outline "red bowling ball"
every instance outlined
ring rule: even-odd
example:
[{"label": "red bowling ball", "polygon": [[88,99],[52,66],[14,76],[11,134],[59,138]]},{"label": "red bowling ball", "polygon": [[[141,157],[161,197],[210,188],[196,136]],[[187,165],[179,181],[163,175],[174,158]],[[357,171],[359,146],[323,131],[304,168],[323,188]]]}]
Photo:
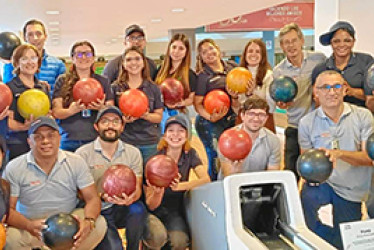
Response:
[{"label": "red bowling ball", "polygon": [[183,100],[184,94],[184,89],[183,84],[179,81],[173,78],[166,78],[160,85],[160,89],[162,93],[164,101],[165,104],[170,105],[174,105],[179,102]]},{"label": "red bowling ball", "polygon": [[5,84],[0,84],[0,113],[8,106],[10,106],[13,100],[13,97],[12,92],[9,87]]},{"label": "red bowling ball", "polygon": [[73,97],[75,101],[81,100],[81,104],[82,103],[87,106],[92,102],[97,102],[97,99],[101,99],[100,100],[104,98],[104,91],[100,82],[93,78],[85,78],[76,82],[76,83],[73,88]]},{"label": "red bowling ball", "polygon": [[149,103],[148,98],[145,94],[145,93],[137,89],[131,89],[122,93],[118,101],[120,110],[121,110],[124,115],[138,118],[142,116],[147,110],[149,106]]},{"label": "red bowling ball", "polygon": [[102,187],[104,191],[107,195],[111,197],[113,196],[122,197],[122,193],[125,193],[127,195],[131,195],[136,189],[136,176],[132,169],[126,165],[118,164],[119,165],[114,165],[108,168],[104,173],[102,180]]},{"label": "red bowling ball", "polygon": [[178,167],[176,163],[173,159],[168,156],[164,155],[156,155],[149,159],[146,165],[145,175],[151,185],[159,187],[165,187],[163,188],[169,187],[171,183],[178,175]]},{"label": "red bowling ball", "polygon": [[250,137],[247,132],[242,129],[236,128],[231,128],[224,131],[221,135],[218,142],[218,146],[221,153],[227,158],[233,161],[236,161],[245,159],[251,151],[252,147],[252,141]]},{"label": "red bowling ball", "polygon": [[224,107],[228,108],[227,109],[227,111],[230,107],[230,99],[228,95],[222,90],[213,90],[211,91],[205,96],[203,104],[206,111],[210,114],[212,114],[219,111]]}]

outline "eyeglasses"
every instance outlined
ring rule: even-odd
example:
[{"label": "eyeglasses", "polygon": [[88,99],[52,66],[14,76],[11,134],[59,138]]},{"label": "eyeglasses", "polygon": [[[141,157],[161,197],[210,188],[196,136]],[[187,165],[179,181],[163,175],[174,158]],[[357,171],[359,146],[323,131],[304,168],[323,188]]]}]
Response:
[{"label": "eyeglasses", "polygon": [[106,118],[102,118],[99,122],[101,124],[105,126],[108,126],[109,124],[110,123],[115,126],[121,125],[122,124],[122,120],[120,119],[115,119],[111,120]]},{"label": "eyeglasses", "polygon": [[343,84],[339,84],[329,85],[326,84],[318,87],[315,87],[325,93],[331,92],[329,91],[332,89],[337,92],[341,91],[341,90],[343,86]]},{"label": "eyeglasses", "polygon": [[331,44],[336,45],[341,43],[348,44],[349,44],[351,43],[355,40],[351,38],[346,38],[342,40],[337,38],[335,39],[331,39]]},{"label": "eyeglasses", "polygon": [[257,113],[252,111],[248,111],[244,113],[246,114],[245,115],[250,117],[253,118],[258,117],[260,119],[264,119],[268,116],[267,115],[266,113],[261,113],[263,112]]},{"label": "eyeglasses", "polygon": [[133,42],[139,41],[139,42],[144,40],[144,36],[130,36],[125,38],[128,39],[126,40]]},{"label": "eyeglasses", "polygon": [[126,63],[133,61],[139,62],[143,59],[142,58],[141,56],[138,56],[134,57],[125,57],[125,62],[128,62]]},{"label": "eyeglasses", "polygon": [[31,61],[31,62],[36,63],[39,61],[39,57],[37,56],[33,56],[31,57],[22,57],[19,59],[20,63],[24,64]]},{"label": "eyeglasses", "polygon": [[49,139],[47,140],[50,141],[54,139],[58,136],[58,132],[56,131],[52,132],[50,132],[45,135],[39,134],[38,133],[30,135],[30,136],[33,140],[37,142],[41,142],[45,140],[45,139]]},{"label": "eyeglasses", "polygon": [[75,51],[74,56],[81,59],[84,55],[86,58],[90,58],[93,57],[93,52],[89,51],[85,51],[87,52],[76,52]]}]

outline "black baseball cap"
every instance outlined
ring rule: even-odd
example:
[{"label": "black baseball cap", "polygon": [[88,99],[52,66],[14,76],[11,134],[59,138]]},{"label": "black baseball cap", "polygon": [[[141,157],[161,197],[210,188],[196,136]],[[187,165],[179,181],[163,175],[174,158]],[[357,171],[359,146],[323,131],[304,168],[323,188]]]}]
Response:
[{"label": "black baseball cap", "polygon": [[144,36],[145,36],[144,30],[138,25],[134,24],[129,26],[128,26],[125,31],[125,37],[129,36],[130,35],[135,32],[139,32],[140,33]]},{"label": "black baseball cap", "polygon": [[335,32],[339,30],[340,29],[342,29],[346,31],[354,38],[355,36],[355,31],[352,25],[349,23],[345,21],[339,21],[333,25],[327,33],[323,34],[319,37],[320,43],[325,46],[330,45],[332,37],[334,36]]},{"label": "black baseball cap", "polygon": [[52,128],[53,129],[58,131],[59,129],[58,125],[54,118],[53,118],[50,116],[41,116],[31,123],[30,127],[28,131],[28,135],[34,134],[37,129],[43,126],[47,126]]},{"label": "black baseball cap", "polygon": [[105,108],[100,110],[97,115],[95,122],[96,123],[100,120],[102,116],[108,113],[110,113],[117,114],[119,117],[123,117],[121,116],[123,115],[121,111],[118,107],[114,106],[109,106]]}]

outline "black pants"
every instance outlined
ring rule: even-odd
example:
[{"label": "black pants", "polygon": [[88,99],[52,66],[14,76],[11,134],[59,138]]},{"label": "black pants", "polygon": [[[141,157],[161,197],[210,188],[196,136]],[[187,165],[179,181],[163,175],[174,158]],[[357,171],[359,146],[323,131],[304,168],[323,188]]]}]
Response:
[{"label": "black pants", "polygon": [[9,161],[21,155],[30,151],[30,148],[27,142],[23,143],[25,144],[9,144],[7,145],[9,153]]},{"label": "black pants", "polygon": [[286,140],[285,149],[285,169],[288,170],[292,171],[295,175],[297,179],[297,182],[300,178],[300,177],[297,172],[296,168],[296,164],[298,157],[300,154],[300,147],[298,141],[298,129],[290,127],[287,127],[285,131]]}]

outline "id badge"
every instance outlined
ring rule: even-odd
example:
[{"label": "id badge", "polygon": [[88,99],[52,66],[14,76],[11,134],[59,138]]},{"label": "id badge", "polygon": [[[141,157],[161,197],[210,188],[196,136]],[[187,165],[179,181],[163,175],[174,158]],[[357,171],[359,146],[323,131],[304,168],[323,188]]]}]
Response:
[{"label": "id badge", "polygon": [[331,149],[340,149],[339,146],[339,141],[337,139],[333,139],[335,140],[332,140],[331,145]]}]

